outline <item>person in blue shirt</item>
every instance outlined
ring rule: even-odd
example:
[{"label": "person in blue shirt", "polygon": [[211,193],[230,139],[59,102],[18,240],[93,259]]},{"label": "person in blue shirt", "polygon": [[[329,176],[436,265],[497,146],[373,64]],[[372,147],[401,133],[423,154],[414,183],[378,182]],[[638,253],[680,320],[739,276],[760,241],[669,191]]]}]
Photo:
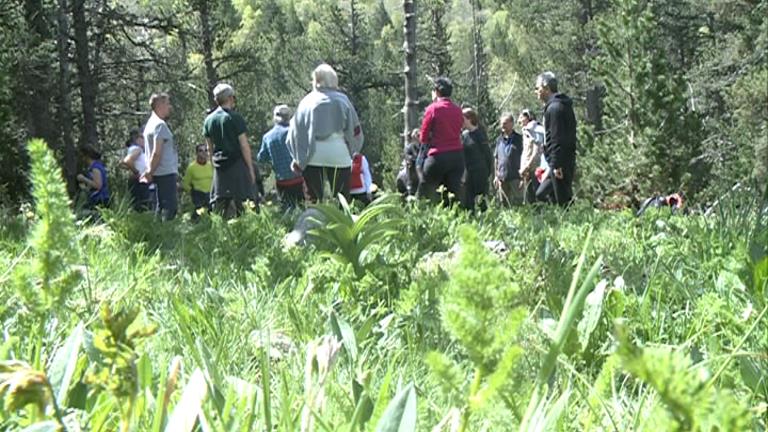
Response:
[{"label": "person in blue shirt", "polygon": [[80,148],[80,153],[88,166],[87,174],[77,174],[77,181],[83,189],[87,190],[88,196],[88,200],[86,206],[91,209],[99,206],[104,207],[108,206],[110,197],[106,169],[101,160],[101,153],[89,146],[85,146]]},{"label": "person in blue shirt", "polygon": [[304,180],[302,176],[294,172],[291,168],[292,157],[286,144],[291,112],[287,105],[279,105],[274,108],[273,115],[274,127],[263,136],[260,150],[257,156],[257,161],[271,164],[275,174],[277,195],[284,210],[294,208],[304,200]]}]

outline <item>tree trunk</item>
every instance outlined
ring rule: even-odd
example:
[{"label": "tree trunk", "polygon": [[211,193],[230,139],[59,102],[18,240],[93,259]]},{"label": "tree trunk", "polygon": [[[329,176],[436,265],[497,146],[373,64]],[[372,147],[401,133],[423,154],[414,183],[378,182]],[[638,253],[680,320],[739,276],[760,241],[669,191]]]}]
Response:
[{"label": "tree trunk", "polygon": [[67,0],[58,0],[57,21],[57,48],[59,68],[58,81],[58,114],[57,119],[61,143],[63,147],[64,162],[63,167],[69,193],[73,195],[76,191],[75,179],[77,168],[77,156],[72,133],[72,113],[70,93],[69,46],[69,14]]},{"label": "tree trunk", "polygon": [[405,87],[405,100],[403,109],[404,117],[404,146],[408,145],[409,139],[410,131],[418,126],[418,103],[417,84],[416,61],[416,7],[415,0],[403,0],[403,6],[405,15],[404,28],[404,33],[405,37],[403,46],[405,55],[404,65]]},{"label": "tree trunk", "polygon": [[26,38],[31,49],[30,54],[20,57],[19,74],[22,78],[15,98],[20,101],[20,118],[24,118],[27,132],[30,137],[44,138],[52,149],[56,149],[59,144],[55,141],[56,135],[50,122],[51,114],[51,92],[53,84],[50,79],[52,72],[47,50],[44,54],[40,48],[52,38],[49,28],[50,24],[46,18],[46,10],[43,0],[25,0],[23,5],[25,18],[30,31]]},{"label": "tree trunk", "polygon": [[201,27],[201,33],[205,69],[207,82],[207,95],[210,107],[214,108],[216,104],[212,93],[219,80],[217,71],[213,59],[213,55],[214,35],[211,27],[210,10],[210,5],[208,0],[200,0],[198,3],[198,11],[200,15]]},{"label": "tree trunk", "polygon": [[78,71],[83,115],[83,136],[82,140],[84,143],[94,147],[98,147],[98,132],[96,114],[97,85],[93,75],[90,63],[88,31],[88,24],[85,13],[85,0],[74,0],[73,5],[73,21],[75,45],[75,59]]}]

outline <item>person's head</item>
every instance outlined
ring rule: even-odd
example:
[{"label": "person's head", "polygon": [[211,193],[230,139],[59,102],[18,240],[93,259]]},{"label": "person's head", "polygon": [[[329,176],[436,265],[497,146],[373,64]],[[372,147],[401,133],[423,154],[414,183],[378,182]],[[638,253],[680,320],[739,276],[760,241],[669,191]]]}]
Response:
[{"label": "person's head", "polygon": [[415,128],[410,132],[409,137],[409,142],[414,143],[418,144],[420,140],[420,130],[419,128]]},{"label": "person's head", "polygon": [[520,113],[518,117],[518,123],[519,123],[521,127],[525,127],[528,123],[535,120],[535,118],[533,114],[530,110],[526,109],[523,109]]},{"label": "person's head", "polygon": [[464,122],[464,128],[472,130],[479,127],[479,118],[477,112],[472,108],[464,108],[462,112],[463,112]]},{"label": "person's head", "polygon": [[198,144],[196,147],[196,161],[200,164],[205,164],[208,160],[208,148],[206,144]]},{"label": "person's head", "polygon": [[273,119],[274,123],[279,124],[288,124],[290,120],[291,116],[291,112],[290,108],[286,105],[282,104],[274,107],[273,112]]},{"label": "person's head", "polygon": [[511,135],[514,130],[514,116],[510,113],[503,113],[499,119],[499,123],[501,131],[505,136]]},{"label": "person's head", "polygon": [[137,128],[133,128],[129,130],[129,136],[126,142],[126,147],[130,147],[132,145],[137,144],[137,146],[139,142],[139,138],[142,137],[143,138],[139,129]]},{"label": "person's head", "polygon": [[558,82],[556,76],[551,72],[547,71],[542,73],[537,77],[535,85],[535,92],[539,100],[543,102],[546,102],[552,94],[557,93],[558,89]]},{"label": "person's head", "polygon": [[89,145],[84,145],[79,148],[79,152],[81,156],[86,162],[90,163],[94,161],[100,160],[102,156],[100,152],[93,147]]},{"label": "person's head", "polygon": [[313,87],[315,90],[323,88],[332,89],[338,89],[338,77],[336,72],[330,65],[323,63],[315,68],[312,74],[312,79]]},{"label": "person's head", "polygon": [[170,97],[167,93],[156,93],[151,96],[149,101],[151,109],[156,115],[162,119],[167,119],[170,115],[172,111],[172,107]]},{"label": "person's head", "polygon": [[452,83],[450,79],[446,77],[438,77],[433,80],[433,99],[441,97],[449,98],[452,94],[453,87]]},{"label": "person's head", "polygon": [[214,87],[213,92],[214,99],[219,106],[229,108],[233,107],[235,103],[235,92],[232,86],[228,84],[224,83],[219,83]]}]

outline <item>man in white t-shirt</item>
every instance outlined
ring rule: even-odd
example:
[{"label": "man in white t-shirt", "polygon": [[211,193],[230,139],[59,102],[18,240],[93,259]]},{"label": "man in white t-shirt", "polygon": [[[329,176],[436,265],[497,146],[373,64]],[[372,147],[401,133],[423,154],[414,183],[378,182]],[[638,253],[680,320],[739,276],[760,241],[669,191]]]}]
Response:
[{"label": "man in white t-shirt", "polygon": [[166,122],[172,111],[172,107],[169,94],[164,93],[151,95],[150,102],[152,113],[144,129],[145,149],[145,154],[147,158],[147,165],[141,180],[149,183],[154,182],[157,190],[157,202],[156,211],[163,221],[174,219],[178,207],[177,198],[178,154],[174,137]]}]

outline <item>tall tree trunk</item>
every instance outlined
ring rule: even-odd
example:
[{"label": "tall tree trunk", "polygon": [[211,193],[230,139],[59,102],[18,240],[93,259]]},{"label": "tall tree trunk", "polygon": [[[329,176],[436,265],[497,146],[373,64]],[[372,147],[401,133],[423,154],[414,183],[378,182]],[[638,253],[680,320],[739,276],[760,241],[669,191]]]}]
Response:
[{"label": "tall tree trunk", "polygon": [[472,14],[473,56],[473,68],[474,72],[473,77],[474,94],[475,106],[478,111],[480,116],[492,121],[496,116],[496,110],[491,100],[488,86],[487,71],[486,72],[487,63],[481,31],[482,24],[477,15],[481,9],[481,5],[479,0],[471,0]]},{"label": "tall tree trunk", "polygon": [[[603,113],[602,106],[602,98],[604,91],[602,85],[597,84],[587,89],[586,94],[586,100],[587,118],[588,122],[594,126],[595,130],[600,131],[603,129],[602,118]],[[595,43],[593,33],[586,33],[587,25],[594,19],[595,13],[595,6],[592,0],[581,0],[581,11],[579,20],[582,30],[585,34],[584,56],[589,59],[595,49]]]},{"label": "tall tree trunk", "polygon": [[93,75],[90,62],[88,28],[88,24],[85,13],[85,0],[74,0],[73,5],[73,22],[75,45],[75,59],[78,71],[83,115],[83,142],[94,147],[98,147],[98,132],[96,114],[97,85]]},{"label": "tall tree trunk", "polygon": [[417,23],[416,16],[416,7],[415,0],[403,0],[403,7],[405,15],[404,28],[404,49],[405,57],[404,61],[405,91],[405,100],[403,109],[404,117],[404,146],[408,144],[410,131],[418,126],[418,104],[416,62],[416,27]]},{"label": "tall tree trunk", "polygon": [[75,180],[77,168],[77,158],[75,146],[72,134],[72,113],[70,93],[69,46],[69,13],[67,0],[58,0],[57,21],[57,48],[59,68],[58,81],[58,114],[57,119],[61,143],[63,147],[64,163],[64,172],[70,194],[74,194],[76,190]]},{"label": "tall tree trunk", "polygon": [[50,24],[46,18],[45,3],[41,0],[25,0],[23,4],[26,23],[30,31],[26,38],[30,49],[30,55],[20,57],[22,61],[18,74],[22,77],[15,98],[20,101],[20,117],[25,119],[25,125],[29,136],[44,138],[52,149],[56,149],[58,145],[55,133],[50,122],[51,114],[51,92],[53,84],[50,79],[52,74],[48,52],[43,53],[39,48],[52,38],[49,28]]},{"label": "tall tree trunk", "polygon": [[201,35],[204,61],[207,83],[207,95],[210,107],[212,108],[216,106],[212,91],[219,81],[218,74],[213,59],[213,53],[214,37],[213,30],[211,26],[210,5],[208,0],[199,0],[197,3],[201,24]]}]

